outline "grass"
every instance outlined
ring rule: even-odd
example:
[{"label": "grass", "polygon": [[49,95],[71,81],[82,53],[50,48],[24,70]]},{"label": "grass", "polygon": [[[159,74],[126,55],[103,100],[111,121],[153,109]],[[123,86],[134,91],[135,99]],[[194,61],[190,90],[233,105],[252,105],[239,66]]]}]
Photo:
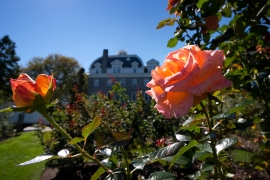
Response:
[{"label": "grass", "polygon": [[20,136],[14,137],[1,142],[0,143],[0,179],[7,180],[39,180],[45,168],[45,161],[38,163],[26,166],[16,166],[19,164],[29,160],[35,157],[44,153],[43,148],[38,138],[35,134],[35,132],[23,132]]}]

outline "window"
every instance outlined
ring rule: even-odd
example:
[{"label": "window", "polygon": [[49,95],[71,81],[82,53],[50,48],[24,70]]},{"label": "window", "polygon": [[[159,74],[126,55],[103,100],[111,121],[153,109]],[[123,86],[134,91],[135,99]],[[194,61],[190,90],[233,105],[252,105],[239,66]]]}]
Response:
[{"label": "window", "polygon": [[132,86],[135,87],[137,86],[137,79],[132,79]]},{"label": "window", "polygon": [[101,64],[100,63],[96,63],[94,64],[95,68],[95,71],[93,71],[97,74],[101,73]]},{"label": "window", "polygon": [[148,66],[148,72],[151,72],[151,70],[155,69],[155,66]]},{"label": "window", "polygon": [[144,97],[146,101],[149,101],[150,99],[150,95],[148,95],[148,94],[144,92]]},{"label": "window", "polygon": [[132,92],[131,100],[136,100],[136,92]]},{"label": "window", "polygon": [[113,73],[116,73],[117,69],[116,67],[113,67]]},{"label": "window", "polygon": [[120,84],[123,88],[125,85],[125,79],[120,79]]},{"label": "window", "polygon": [[94,87],[98,87],[99,85],[99,79],[95,79],[94,82]]},{"label": "window", "polygon": [[146,85],[149,81],[149,79],[144,79],[144,85]]},{"label": "window", "polygon": [[111,87],[112,86],[112,82],[111,79],[108,79],[107,84],[108,87]]},{"label": "window", "polygon": [[117,73],[121,73],[121,67],[117,67]]},{"label": "window", "polygon": [[137,71],[137,67],[133,67],[133,73],[136,73]]},{"label": "window", "polygon": [[121,73],[121,67],[113,67],[113,73]]}]

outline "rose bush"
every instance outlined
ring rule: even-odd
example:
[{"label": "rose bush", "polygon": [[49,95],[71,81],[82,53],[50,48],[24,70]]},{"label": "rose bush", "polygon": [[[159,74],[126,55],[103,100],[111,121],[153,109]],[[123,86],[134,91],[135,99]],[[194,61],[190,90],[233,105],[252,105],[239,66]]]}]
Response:
[{"label": "rose bush", "polygon": [[224,57],[223,50],[202,50],[198,47],[194,45],[189,45],[168,54],[163,65],[151,71],[152,79],[146,86],[152,89],[146,91],[156,102],[155,108],[167,118],[184,116],[188,113],[192,105],[197,105],[201,100],[206,98],[207,93],[222,89],[231,85],[231,82],[223,77],[222,72]]},{"label": "rose bush", "polygon": [[35,81],[25,73],[18,75],[20,76],[16,79],[10,79],[11,84],[13,93],[13,99],[17,107],[27,107],[25,112],[32,112],[35,105],[42,102],[43,103],[48,103],[51,98],[52,94],[56,87],[56,81],[51,74],[51,76],[44,74],[39,74]]}]

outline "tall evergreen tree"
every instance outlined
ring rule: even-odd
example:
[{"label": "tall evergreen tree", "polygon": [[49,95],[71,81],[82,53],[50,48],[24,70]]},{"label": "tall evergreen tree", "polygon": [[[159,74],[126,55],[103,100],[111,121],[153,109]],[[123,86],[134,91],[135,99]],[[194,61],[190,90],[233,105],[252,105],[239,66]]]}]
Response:
[{"label": "tall evergreen tree", "polygon": [[9,82],[10,78],[17,78],[19,73],[19,67],[18,62],[20,59],[16,54],[15,47],[16,49],[15,43],[6,34],[0,41],[0,89],[0,99],[5,101],[10,100],[11,100],[12,95],[12,91]]}]

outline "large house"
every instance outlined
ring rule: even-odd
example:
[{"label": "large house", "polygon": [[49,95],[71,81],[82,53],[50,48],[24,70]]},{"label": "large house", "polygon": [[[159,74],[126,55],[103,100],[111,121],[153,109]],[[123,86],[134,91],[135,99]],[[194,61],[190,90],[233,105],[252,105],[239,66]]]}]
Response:
[{"label": "large house", "polygon": [[112,84],[112,76],[116,81],[120,82],[123,87],[127,90],[127,94],[131,100],[136,100],[136,93],[139,89],[143,92],[146,99],[150,99],[150,96],[144,93],[147,89],[146,85],[151,79],[151,70],[160,64],[159,63],[158,60],[152,59],[146,62],[146,67],[140,57],[134,54],[127,54],[126,52],[122,51],[116,55],[108,55],[108,49],[103,49],[103,55],[92,62],[89,69],[88,82],[88,94],[90,95],[96,93],[100,91],[107,94],[111,90]]}]

